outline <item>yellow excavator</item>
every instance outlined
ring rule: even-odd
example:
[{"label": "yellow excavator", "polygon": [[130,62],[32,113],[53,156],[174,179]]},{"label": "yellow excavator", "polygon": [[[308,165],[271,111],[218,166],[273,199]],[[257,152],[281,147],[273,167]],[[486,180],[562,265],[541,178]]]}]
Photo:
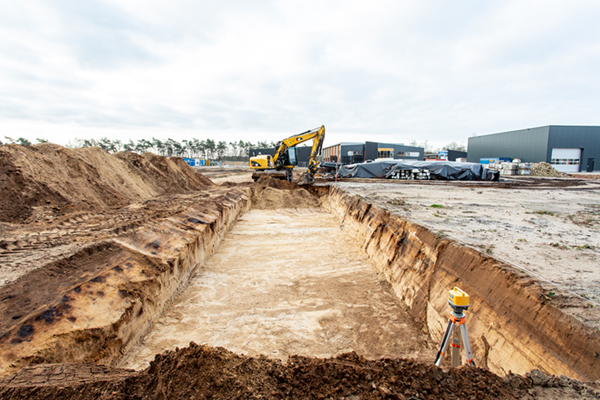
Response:
[{"label": "yellow excavator", "polygon": [[317,169],[320,163],[319,157],[321,152],[325,135],[325,126],[317,128],[292,136],[281,141],[276,144],[275,153],[273,156],[267,155],[259,155],[250,158],[250,169],[264,173],[268,173],[285,171],[286,180],[291,182],[293,179],[293,170],[297,163],[295,149],[297,145],[312,139],[313,143],[310,156],[308,160],[308,171],[304,173],[298,183],[300,185],[308,185],[314,183]]}]

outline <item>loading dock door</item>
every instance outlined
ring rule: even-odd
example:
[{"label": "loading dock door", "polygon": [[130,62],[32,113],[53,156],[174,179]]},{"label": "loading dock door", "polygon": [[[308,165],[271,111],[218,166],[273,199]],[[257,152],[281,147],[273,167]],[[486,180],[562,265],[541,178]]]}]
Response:
[{"label": "loading dock door", "polygon": [[580,168],[581,150],[580,148],[552,148],[551,162],[552,166],[557,170],[561,172],[579,172]]}]

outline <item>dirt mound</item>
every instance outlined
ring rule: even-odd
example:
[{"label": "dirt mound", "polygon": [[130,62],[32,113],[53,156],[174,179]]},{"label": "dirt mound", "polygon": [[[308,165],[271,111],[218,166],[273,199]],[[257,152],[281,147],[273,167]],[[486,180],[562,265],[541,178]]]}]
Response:
[{"label": "dirt mound", "polygon": [[157,180],[157,184],[167,192],[172,194],[174,189],[177,192],[200,189],[206,186],[212,185],[211,180],[207,178],[190,166],[181,157],[174,157],[168,158],[151,153],[145,153],[142,155],[130,152],[121,152],[114,155],[116,157],[128,163],[131,170],[143,176],[147,176],[150,181]]},{"label": "dirt mound", "polygon": [[6,145],[0,147],[0,195],[3,201],[0,207],[0,221],[21,223],[33,221],[45,215],[61,215],[67,212],[121,206],[134,202],[140,202],[167,193],[180,193],[201,189],[213,183],[190,167],[180,158],[167,158],[148,153],[141,155],[133,153],[121,153],[112,155],[97,147],[89,148],[69,149],[53,144],[40,144],[32,146]]},{"label": "dirt mound", "polygon": [[287,181],[282,179],[278,179],[268,175],[266,176],[262,176],[256,181],[256,185],[263,188],[268,187],[272,188],[288,190],[301,189],[296,183]]},{"label": "dirt mound", "polygon": [[553,167],[549,164],[545,162],[541,162],[539,163],[535,163],[531,165],[531,176],[552,177],[562,177],[569,175],[558,171]]},{"label": "dirt mound", "polygon": [[60,382],[60,388],[55,386],[34,386],[26,387],[15,385],[10,382],[21,381],[19,375],[28,374],[27,370],[8,380],[0,391],[2,399],[18,399],[30,396],[37,398],[102,399],[142,398],[169,399],[210,398],[216,399],[267,398],[273,399],[282,398],[300,399],[337,398],[375,399],[380,398],[404,399],[414,395],[423,400],[444,398],[511,399],[521,397],[529,384],[528,378],[514,377],[504,379],[484,370],[473,368],[460,368],[446,372],[434,366],[401,359],[385,359],[369,361],[350,353],[328,359],[317,359],[302,357],[292,357],[287,363],[262,357],[256,358],[240,356],[223,349],[196,345],[192,343],[190,347],[157,356],[149,368],[137,375],[133,374],[122,380],[107,379],[103,383],[89,379],[87,384]]},{"label": "dirt mound", "polygon": [[312,195],[306,189],[290,190],[283,190],[270,187],[267,187],[263,189],[255,191],[253,197],[253,208],[258,209],[273,209],[285,207],[286,208],[312,208],[321,206],[318,198]]},{"label": "dirt mound", "polygon": [[320,207],[320,202],[319,198],[313,195],[307,190],[293,182],[290,182],[269,176],[261,176],[255,183],[253,187],[253,194],[252,198],[253,204],[253,208],[258,209],[295,208],[305,208]]},{"label": "dirt mound", "polygon": [[545,398],[552,399],[598,398],[596,390],[580,382],[563,377],[547,376],[536,370],[526,376],[510,375],[505,379],[479,368],[461,367],[445,371],[432,365],[405,359],[366,360],[351,352],[335,358],[321,359],[293,356],[287,363],[262,357],[255,358],[237,355],[222,348],[212,348],[191,343],[190,347],[157,356],[149,368],[138,373],[87,364],[70,364],[29,367],[10,377],[0,381],[0,398],[9,400],[32,398],[43,399],[243,399],[255,398],[278,399],[498,399]]}]

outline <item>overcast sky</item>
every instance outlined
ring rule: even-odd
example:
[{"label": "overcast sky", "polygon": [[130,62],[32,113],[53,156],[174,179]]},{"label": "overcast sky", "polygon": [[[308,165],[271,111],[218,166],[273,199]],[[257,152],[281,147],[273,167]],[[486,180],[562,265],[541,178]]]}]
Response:
[{"label": "overcast sky", "polygon": [[83,139],[106,137],[122,140],[148,138],[272,141],[322,125],[327,127],[326,145],[342,141],[373,141],[405,143],[415,140],[440,146],[453,141],[466,144],[469,136],[551,124],[574,125],[600,125],[600,8],[599,0],[555,1],[550,0],[482,1],[331,1],[53,0],[0,0],[0,137],[46,138],[61,145],[76,137]]}]

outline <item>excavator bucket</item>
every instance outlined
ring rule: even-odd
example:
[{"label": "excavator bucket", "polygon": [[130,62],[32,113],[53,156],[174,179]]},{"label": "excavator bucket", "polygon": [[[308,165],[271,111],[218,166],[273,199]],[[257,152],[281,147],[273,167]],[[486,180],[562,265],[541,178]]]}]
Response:
[{"label": "excavator bucket", "polygon": [[315,178],[310,173],[306,172],[303,175],[302,173],[300,180],[296,183],[301,186],[306,185],[311,185],[315,182]]}]

